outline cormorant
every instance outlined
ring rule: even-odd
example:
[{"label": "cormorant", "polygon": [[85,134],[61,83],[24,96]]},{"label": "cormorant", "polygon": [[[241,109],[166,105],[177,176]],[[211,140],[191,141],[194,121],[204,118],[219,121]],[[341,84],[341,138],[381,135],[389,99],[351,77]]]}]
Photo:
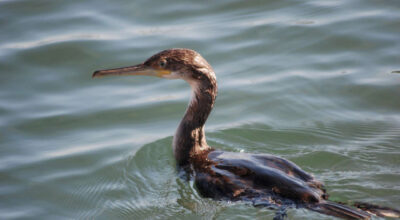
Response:
[{"label": "cormorant", "polygon": [[185,114],[178,127],[173,140],[173,151],[178,166],[193,175],[196,187],[202,196],[221,200],[240,201],[250,201],[256,206],[275,208],[280,210],[274,219],[284,219],[286,207],[303,207],[321,213],[347,219],[369,219],[371,214],[380,216],[399,217],[400,212],[393,209],[361,203],[355,208],[330,201],[322,183],[290,161],[273,155],[226,152],[211,148],[207,143],[204,130],[204,125],[213,107],[217,94],[217,83],[214,71],[208,62],[196,51],[188,49],[167,49],[152,56],[143,63],[127,67],[95,71],[92,77],[99,77],[113,75],[146,75],[169,79],[182,79],[189,83],[192,89],[192,96]]}]

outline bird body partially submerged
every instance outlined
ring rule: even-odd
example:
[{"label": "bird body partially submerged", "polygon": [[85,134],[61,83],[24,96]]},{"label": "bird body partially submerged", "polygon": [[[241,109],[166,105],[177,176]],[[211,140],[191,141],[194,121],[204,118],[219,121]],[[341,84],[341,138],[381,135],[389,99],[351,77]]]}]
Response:
[{"label": "bird body partially submerged", "polygon": [[264,200],[272,205],[277,205],[291,202],[288,200],[298,201],[304,203],[317,203],[325,197],[325,193],[321,186],[323,185],[317,181],[294,164],[284,159],[270,155],[264,154],[255,154],[224,152],[216,150],[210,152],[207,156],[207,164],[202,161],[193,163],[196,172],[195,181],[197,187],[204,196],[225,199],[231,199],[236,200],[240,199],[251,200],[258,203]]},{"label": "bird body partially submerged", "polygon": [[[318,212],[346,219],[369,219],[371,214],[383,215],[390,212],[391,217],[399,217],[400,213],[397,210],[375,206],[374,210],[370,208],[364,208],[365,211],[329,201],[322,183],[290,161],[276,156],[265,154],[254,154],[225,152],[211,148],[207,143],[204,130],[204,125],[213,107],[217,94],[217,83],[214,71],[209,63],[197,52],[187,49],[169,49],[157,53],[141,64],[128,67],[106,70],[95,71],[93,77],[112,75],[147,75],[170,79],[182,79],[188,82],[192,88],[192,96],[185,114],[178,127],[174,136],[173,145],[174,155],[178,166],[192,174],[197,188],[201,195],[215,199],[236,201],[240,200],[252,202],[256,206],[261,206],[274,208],[295,207],[303,207]],[[275,219],[284,219],[284,214],[278,214]]]}]

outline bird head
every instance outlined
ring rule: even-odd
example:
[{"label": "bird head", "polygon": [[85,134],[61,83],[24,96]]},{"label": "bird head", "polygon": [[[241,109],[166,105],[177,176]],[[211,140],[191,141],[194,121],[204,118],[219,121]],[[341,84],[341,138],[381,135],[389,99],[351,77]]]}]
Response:
[{"label": "bird head", "polygon": [[187,49],[169,49],[160,52],[150,57],[143,63],[131,66],[119,68],[102,70],[98,70],[93,73],[93,78],[116,75],[120,76],[133,75],[143,75],[152,76],[169,79],[183,79],[187,81],[191,84],[195,81],[198,81],[202,79],[211,77],[215,78],[214,72],[212,68],[204,58],[200,54],[193,50]]}]

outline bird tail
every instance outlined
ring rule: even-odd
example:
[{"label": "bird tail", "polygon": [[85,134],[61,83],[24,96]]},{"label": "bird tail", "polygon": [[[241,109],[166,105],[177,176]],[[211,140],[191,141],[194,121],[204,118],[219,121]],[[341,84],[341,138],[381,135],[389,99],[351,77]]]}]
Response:
[{"label": "bird tail", "polygon": [[351,207],[337,203],[329,201],[325,201],[323,202],[308,206],[307,208],[313,211],[319,212],[320,213],[337,217],[344,219],[354,220],[355,219],[370,219],[370,214],[364,211],[355,209]]},{"label": "bird tail", "polygon": [[392,209],[394,208],[384,207],[380,206],[366,203],[356,202],[353,205],[356,207],[369,213],[380,217],[399,218],[400,218],[400,210]]}]

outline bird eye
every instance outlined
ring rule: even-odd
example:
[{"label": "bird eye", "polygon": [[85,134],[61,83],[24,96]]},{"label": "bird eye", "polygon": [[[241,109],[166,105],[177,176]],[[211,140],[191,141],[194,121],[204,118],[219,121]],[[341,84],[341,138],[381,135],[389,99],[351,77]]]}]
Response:
[{"label": "bird eye", "polygon": [[160,61],[159,64],[160,67],[165,67],[166,65],[166,61]]}]

